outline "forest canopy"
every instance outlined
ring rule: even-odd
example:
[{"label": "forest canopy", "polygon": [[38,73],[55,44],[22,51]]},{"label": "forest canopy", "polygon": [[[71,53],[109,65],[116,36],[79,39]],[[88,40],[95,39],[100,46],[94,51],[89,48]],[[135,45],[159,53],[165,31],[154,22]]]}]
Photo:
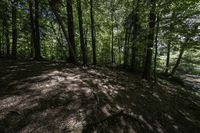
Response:
[{"label": "forest canopy", "polygon": [[2,57],[30,59],[64,60],[73,63],[78,62],[84,64],[120,65],[133,70],[139,70],[143,71],[143,77],[149,78],[153,70],[166,73],[168,75],[174,75],[178,69],[184,72],[189,70],[192,73],[199,73],[200,70],[199,65],[200,46],[199,42],[200,4],[199,0],[112,0],[109,1],[105,0],[46,0],[41,1],[37,0],[2,0],[0,4],[0,55]]}]

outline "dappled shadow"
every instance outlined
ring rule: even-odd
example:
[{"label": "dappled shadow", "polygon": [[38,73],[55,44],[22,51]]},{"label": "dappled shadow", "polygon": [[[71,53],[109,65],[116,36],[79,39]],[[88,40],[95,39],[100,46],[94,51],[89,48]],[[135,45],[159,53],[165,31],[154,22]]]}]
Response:
[{"label": "dappled shadow", "polygon": [[27,62],[5,61],[1,61],[0,72],[0,132],[87,132],[114,132],[124,133],[145,132],[198,132],[200,129],[200,99],[198,94],[189,93],[170,84],[166,85],[162,82],[158,85],[154,85],[140,79],[140,76],[133,76],[127,73],[100,67],[78,67],[70,64],[51,62]]}]

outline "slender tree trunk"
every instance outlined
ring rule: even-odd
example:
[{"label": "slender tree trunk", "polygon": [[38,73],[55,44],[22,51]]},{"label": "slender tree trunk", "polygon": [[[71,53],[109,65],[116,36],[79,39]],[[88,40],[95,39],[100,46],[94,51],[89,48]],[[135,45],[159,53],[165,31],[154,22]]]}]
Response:
[{"label": "slender tree trunk", "polygon": [[128,59],[127,56],[128,58],[128,53],[127,49],[128,45],[128,28],[126,28],[125,33],[125,37],[124,50],[124,68],[126,68],[128,64]]},{"label": "slender tree trunk", "polygon": [[5,32],[4,19],[2,21],[2,56],[4,56],[4,52],[5,42]]},{"label": "slender tree trunk", "polygon": [[146,61],[146,57],[147,49],[145,47],[143,50],[142,60],[141,64],[141,68],[143,68],[144,69]]},{"label": "slender tree trunk", "polygon": [[[3,39],[3,33],[4,35],[3,30],[4,29],[3,26],[4,28],[3,24],[3,22],[1,26],[2,30],[0,33],[0,57],[2,57],[2,51]],[[0,19],[2,19],[1,17]]]},{"label": "slender tree trunk", "polygon": [[170,76],[173,76],[175,73],[181,62],[182,57],[185,51],[185,48],[187,44],[188,40],[185,42],[185,45],[184,43],[180,49],[180,52],[177,60],[175,65],[172,70],[170,74]]},{"label": "slender tree trunk", "polygon": [[[67,5],[67,9],[68,23],[68,30],[69,40],[73,49],[75,56],[76,54],[75,39],[74,32],[74,28],[73,13],[72,0],[66,0]],[[72,53],[71,49],[69,49],[69,57],[68,61],[72,63],[75,63],[75,59]]]},{"label": "slender tree trunk", "polygon": [[18,1],[14,0],[12,4],[12,58],[16,59],[17,57],[17,8],[16,10],[17,6],[17,2]]},{"label": "slender tree trunk", "polygon": [[157,84],[157,75],[156,73],[157,69],[156,71],[157,67],[157,62],[158,48],[158,41],[159,27],[159,22],[160,24],[159,19],[159,14],[157,17],[157,23],[156,30],[155,43],[155,51],[154,64],[154,80]]},{"label": "slender tree trunk", "polygon": [[[113,18],[114,16],[113,15],[114,15],[114,13],[113,14],[114,10],[112,9],[112,11],[111,11],[111,22],[112,22],[111,29],[112,31],[111,31],[111,62],[112,62],[112,64],[114,64],[114,24],[113,24],[114,23],[114,18]],[[111,4],[112,5],[112,4]],[[112,8],[113,8],[113,7]]]},{"label": "slender tree trunk", "polygon": [[91,25],[91,30],[92,44],[93,58],[93,64],[96,65],[97,64],[96,53],[96,42],[95,27],[94,15],[93,6],[93,0],[90,0],[90,11]]},{"label": "slender tree trunk", "polygon": [[135,46],[132,45],[131,51],[132,51],[131,63],[131,67],[134,71],[136,68],[136,50]]},{"label": "slender tree trunk", "polygon": [[9,31],[9,21],[8,23],[9,19],[9,15],[7,9],[8,11],[8,4],[4,5],[6,6],[4,9],[3,18],[3,22],[4,30],[5,38],[6,52],[6,56],[9,57],[10,55],[10,46]]},{"label": "slender tree trunk", "polygon": [[121,53],[121,49],[120,38],[118,38],[118,48],[119,60],[119,64],[121,65],[122,60]]},{"label": "slender tree trunk", "polygon": [[82,18],[82,11],[81,4],[81,0],[77,0],[77,6],[78,12],[79,24],[80,38],[81,49],[82,51],[83,65],[86,65],[87,63],[86,51],[86,47],[84,39],[83,25]]},{"label": "slender tree trunk", "polygon": [[137,3],[135,8],[135,12],[133,16],[133,23],[134,21],[133,25],[133,29],[134,27],[133,32],[133,42],[131,50],[132,50],[131,64],[131,68],[135,69],[136,65],[136,53],[135,42],[137,38],[138,30],[138,24],[139,18],[138,14],[139,6],[139,0],[137,0]]},{"label": "slender tree trunk", "polygon": [[1,53],[2,45],[2,34],[0,32],[0,58],[2,55],[2,51]]},{"label": "slender tree trunk", "polygon": [[72,55],[75,60],[74,64],[75,62],[76,64],[76,56],[74,50],[72,46],[67,32],[64,25],[60,15],[58,13],[56,7],[57,1],[55,0],[48,0],[48,1],[53,13],[54,13],[55,16],[57,21],[61,28],[63,32],[65,38],[68,43],[69,48],[72,52]]},{"label": "slender tree trunk", "polygon": [[144,79],[150,80],[151,76],[152,59],[153,52],[154,38],[155,31],[156,19],[155,10],[156,6],[156,2],[155,0],[151,0],[151,10],[149,16],[149,29],[148,42],[147,49],[146,60],[143,73],[143,78],[146,78]]},{"label": "slender tree trunk", "polygon": [[165,74],[168,74],[170,61],[170,57],[171,49],[171,45],[169,41],[167,44],[167,54],[166,63],[166,67]]},{"label": "slender tree trunk", "polygon": [[[87,50],[87,47],[88,46],[87,43],[88,43],[88,40],[87,40],[88,28],[86,28],[84,34],[85,37],[84,37],[84,40],[85,40],[86,51]],[[87,58],[89,57],[86,56]],[[87,55],[87,54],[86,55]]]},{"label": "slender tree trunk", "polygon": [[34,47],[36,43],[35,30],[34,18],[33,11],[33,4],[32,0],[27,1],[29,2],[29,8],[30,14],[30,18],[31,32],[31,57],[35,57],[35,47]]},{"label": "slender tree trunk", "polygon": [[[121,46],[120,42],[120,38],[119,34],[117,38],[118,48],[118,53],[119,59],[118,57],[119,61],[120,66],[121,64]],[[119,32],[119,26],[117,24],[117,32]]]},{"label": "slender tree trunk", "polygon": [[8,14],[6,14],[5,19],[5,25],[4,23],[5,28],[5,32],[6,44],[6,56],[9,57],[10,55],[10,42],[9,33],[9,29],[8,18],[9,18]]},{"label": "slender tree trunk", "polygon": [[41,60],[42,59],[41,55],[40,42],[40,34],[39,19],[39,0],[35,0],[35,38],[36,36],[35,40],[36,39],[34,47],[35,49],[35,55],[34,59],[37,60]]},{"label": "slender tree trunk", "polygon": [[[63,33],[60,25],[59,26],[59,38],[62,45],[62,47],[65,47],[63,46],[64,42]],[[68,60],[67,59],[67,55],[64,49],[62,48],[61,50],[62,52],[62,59]],[[68,49],[70,48],[68,47],[67,47]],[[72,55],[73,55],[73,54],[72,53]]]},{"label": "slender tree trunk", "polygon": [[[169,70],[170,66],[169,68],[170,64],[170,60],[171,48],[171,43],[170,40],[167,44],[167,52],[166,65],[165,74],[168,75]],[[173,21],[175,15],[174,11],[172,14],[170,27],[169,28],[169,32],[171,33],[174,28]]]}]

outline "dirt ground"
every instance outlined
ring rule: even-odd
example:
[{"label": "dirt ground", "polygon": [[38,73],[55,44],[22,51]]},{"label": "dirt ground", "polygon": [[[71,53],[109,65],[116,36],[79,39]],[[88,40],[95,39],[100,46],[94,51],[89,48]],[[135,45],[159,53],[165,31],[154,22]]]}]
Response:
[{"label": "dirt ground", "polygon": [[88,133],[147,133],[151,132],[160,133],[200,133],[200,93],[197,91],[192,91],[175,85],[163,80],[159,80],[159,84],[155,85],[147,82],[138,76],[117,70],[100,67],[80,67],[69,64],[52,62],[21,61],[1,60],[0,63],[0,133],[49,133],[79,133],[83,132]]}]

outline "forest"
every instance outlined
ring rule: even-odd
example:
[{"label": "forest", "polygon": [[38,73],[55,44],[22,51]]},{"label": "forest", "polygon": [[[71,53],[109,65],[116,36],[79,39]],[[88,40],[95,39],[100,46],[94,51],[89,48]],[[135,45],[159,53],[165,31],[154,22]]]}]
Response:
[{"label": "forest", "polygon": [[0,0],[0,133],[77,133],[196,133],[200,132],[200,0]]}]

